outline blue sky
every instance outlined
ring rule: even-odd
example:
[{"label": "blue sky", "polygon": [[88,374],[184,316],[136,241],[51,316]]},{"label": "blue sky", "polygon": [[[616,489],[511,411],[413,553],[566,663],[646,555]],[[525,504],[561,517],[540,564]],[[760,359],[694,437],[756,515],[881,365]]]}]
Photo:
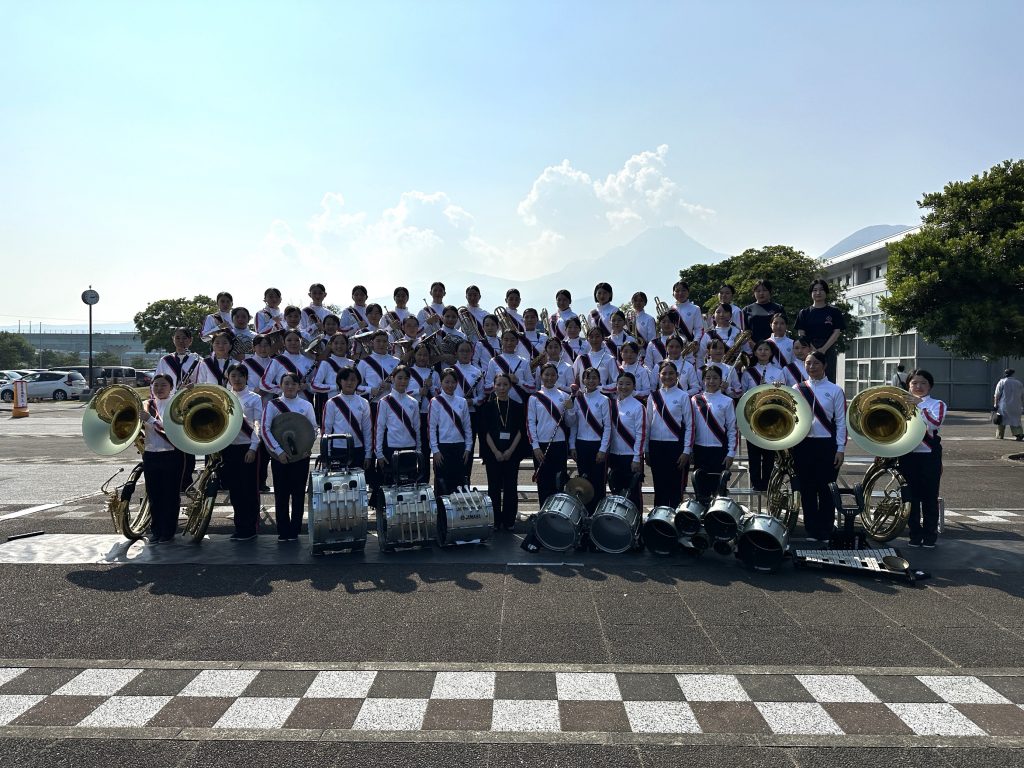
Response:
[{"label": "blue sky", "polygon": [[0,255],[17,290],[7,293],[0,325],[30,319],[58,326],[85,317],[77,295],[91,282],[103,295],[96,319],[122,322],[152,299],[230,288],[251,309],[271,282],[296,301],[316,278],[340,301],[357,280],[384,296],[399,279],[416,286],[462,268],[528,278],[623,244],[648,226],[676,225],[715,251],[730,253],[771,243],[789,243],[815,255],[862,225],[917,223],[919,196],[1022,153],[1021,2],[709,3],[514,2],[26,3],[3,0],[0,14]]}]

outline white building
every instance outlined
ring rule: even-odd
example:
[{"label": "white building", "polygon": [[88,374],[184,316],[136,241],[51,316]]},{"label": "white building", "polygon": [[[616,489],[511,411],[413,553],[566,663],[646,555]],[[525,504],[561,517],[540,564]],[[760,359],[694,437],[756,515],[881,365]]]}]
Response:
[{"label": "white building", "polygon": [[862,327],[857,337],[848,341],[846,353],[838,355],[837,374],[848,398],[867,387],[890,383],[898,364],[903,364],[906,371],[921,368],[928,370],[935,378],[934,396],[946,402],[950,408],[968,410],[987,410],[991,408],[994,386],[1005,368],[1013,368],[1024,374],[1024,361],[1002,358],[990,361],[957,357],[924,340],[914,329],[902,334],[891,334],[879,307],[879,299],[887,294],[885,278],[889,254],[887,245],[920,230],[912,228],[894,236],[868,244],[832,258],[825,263],[826,277],[832,284],[845,287],[847,298],[862,321]]}]

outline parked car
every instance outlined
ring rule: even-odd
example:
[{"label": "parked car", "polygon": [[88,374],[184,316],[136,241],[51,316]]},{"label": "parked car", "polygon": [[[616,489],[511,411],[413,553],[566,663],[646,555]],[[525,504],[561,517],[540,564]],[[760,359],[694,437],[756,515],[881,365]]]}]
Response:
[{"label": "parked car", "polygon": [[122,366],[109,366],[103,368],[103,376],[107,384],[125,384],[131,386],[135,386],[137,375],[136,369],[132,367]]},{"label": "parked car", "polygon": [[137,370],[135,384],[136,387],[143,387],[148,386],[152,383],[155,372],[154,370]]},{"label": "parked car", "polygon": [[[104,368],[97,366],[93,366],[93,385],[98,388],[106,385],[107,383],[104,373]],[[88,386],[89,365],[82,365],[78,366],[68,366],[53,370],[58,370],[79,373],[86,381]]]},{"label": "parked car", "polygon": [[[42,371],[23,377],[27,387],[27,397],[32,398],[43,398],[61,401],[71,398],[77,399],[88,386],[86,380],[80,373],[73,371]],[[14,398],[14,390],[13,383],[9,383],[0,387],[0,401],[11,402]]]},{"label": "parked car", "polygon": [[21,378],[24,374],[16,370],[8,369],[0,369],[0,378],[4,379],[8,381],[13,381],[14,379]]}]

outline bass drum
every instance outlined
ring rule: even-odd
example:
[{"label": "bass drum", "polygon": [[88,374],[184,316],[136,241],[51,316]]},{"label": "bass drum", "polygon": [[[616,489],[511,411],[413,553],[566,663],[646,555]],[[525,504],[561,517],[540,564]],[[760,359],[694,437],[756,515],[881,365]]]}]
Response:
[{"label": "bass drum", "polygon": [[651,510],[643,526],[643,535],[645,546],[654,553],[665,555],[671,554],[680,546],[679,541],[680,536],[676,524],[676,510],[666,506],[659,506]]},{"label": "bass drum", "polygon": [[752,515],[743,521],[737,547],[737,555],[745,564],[759,571],[770,571],[776,569],[783,561],[788,547],[789,533],[784,522],[771,515]]},{"label": "bass drum", "polygon": [[425,484],[399,486],[388,486],[381,489],[382,509],[377,509],[377,529],[380,551],[393,551],[396,547],[427,546],[436,538],[437,506],[432,487]]},{"label": "bass drum", "polygon": [[636,544],[640,523],[640,513],[632,502],[624,496],[610,495],[600,501],[591,520],[590,537],[596,547],[602,551],[614,554],[626,552]]},{"label": "bass drum", "polygon": [[730,541],[736,538],[744,513],[743,508],[730,497],[722,496],[715,498],[702,518],[703,525],[713,540],[718,541]]},{"label": "bass drum", "polygon": [[312,554],[316,555],[331,550],[339,549],[364,550],[367,538],[368,516],[368,502],[365,473],[360,468],[340,471],[315,471],[311,474],[308,502],[308,530]]},{"label": "bass drum", "polygon": [[680,536],[692,536],[698,533],[702,526],[702,519],[706,511],[705,507],[695,499],[690,499],[680,504],[675,511],[674,525]]},{"label": "bass drum", "polygon": [[547,498],[538,515],[535,526],[535,533],[542,546],[546,549],[559,552],[566,551],[577,545],[586,513],[586,506],[577,497],[562,493],[557,493]]},{"label": "bass drum", "polygon": [[442,504],[437,517],[437,541],[441,547],[467,543],[481,543],[493,535],[494,517],[492,502],[487,494],[475,489],[471,491],[462,491],[447,495],[442,497]]}]

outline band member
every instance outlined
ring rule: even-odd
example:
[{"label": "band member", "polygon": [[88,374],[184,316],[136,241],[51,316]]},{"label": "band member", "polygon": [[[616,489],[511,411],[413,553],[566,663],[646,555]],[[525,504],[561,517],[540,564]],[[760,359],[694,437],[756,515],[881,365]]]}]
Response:
[{"label": "band member", "polygon": [[813,350],[826,354],[826,377],[833,381],[836,376],[836,364],[837,352],[835,346],[845,328],[845,320],[841,311],[834,306],[827,303],[830,289],[827,281],[819,278],[811,282],[810,290],[812,305],[803,309],[798,313],[794,328],[797,336],[807,336]]},{"label": "band member", "polygon": [[248,349],[251,349],[254,333],[249,327],[251,316],[247,308],[243,307],[234,307],[231,313],[231,327],[230,332],[232,336],[232,357],[238,362],[243,362]]},{"label": "band member", "polygon": [[369,330],[369,326],[366,312],[367,308],[366,303],[368,295],[367,289],[362,285],[355,285],[351,292],[352,304],[341,313],[341,331],[349,336]]},{"label": "band member", "polygon": [[511,288],[507,290],[505,295],[506,311],[516,325],[515,330],[520,333],[526,330],[523,316],[518,311],[521,301],[521,295],[519,290],[515,288]]},{"label": "band member", "polygon": [[790,385],[794,385],[807,378],[807,373],[805,365],[805,361],[811,350],[810,345],[806,337],[797,337],[792,344],[792,352],[793,356],[784,369],[787,377],[787,381]]},{"label": "band member", "polygon": [[[754,351],[756,363],[746,368],[741,374],[741,388],[744,393],[762,384],[786,384],[786,378],[784,372],[772,362],[773,346],[767,339],[756,344]],[[747,440],[750,484],[753,489],[761,493],[767,492],[768,484],[776,459],[776,452],[759,447]]]},{"label": "band member", "polygon": [[776,313],[771,320],[772,333],[767,340],[773,347],[772,361],[783,370],[793,357],[793,341],[788,335],[788,323],[784,314]]},{"label": "band member", "polygon": [[338,393],[338,375],[344,368],[352,368],[355,364],[348,356],[350,342],[348,337],[343,333],[336,333],[330,339],[328,349],[329,354],[315,364],[315,369],[311,376],[310,388],[316,396],[314,404],[318,409],[318,415],[322,418],[327,401]]},{"label": "band member", "polygon": [[475,324],[478,338],[484,336],[483,319],[489,314],[487,310],[479,306],[481,295],[480,289],[475,284],[467,287],[465,293],[467,304],[467,308],[472,316]]},{"label": "band member", "polygon": [[[413,360],[414,364],[409,368],[410,380],[407,392],[417,399],[420,417],[420,435],[429,435],[428,417],[431,399],[440,391],[440,383],[438,373],[430,367],[431,354],[428,347],[421,345],[414,350]],[[431,458],[429,440],[422,440],[418,482],[422,484],[429,483]],[[416,322],[414,317],[411,321]]]},{"label": "band member", "polygon": [[605,340],[605,344],[611,354],[615,357],[618,362],[621,362],[620,347],[627,342],[636,342],[635,338],[624,331],[626,321],[625,314],[619,310],[615,309],[608,317],[608,323],[611,328],[611,332]]},{"label": "band member", "polygon": [[482,324],[483,332],[476,344],[472,363],[483,371],[491,359],[501,353],[501,341],[498,335],[499,325],[496,315],[489,314],[484,317]]},{"label": "band member", "polygon": [[391,312],[398,317],[403,324],[406,318],[416,316],[408,309],[408,303],[410,295],[408,289],[403,286],[397,286],[393,292],[393,297],[395,305]]},{"label": "band member", "polygon": [[332,311],[322,304],[327,294],[325,287],[319,283],[315,283],[310,286],[308,293],[311,303],[302,310],[302,322],[301,329],[306,338],[311,339],[317,335],[324,332],[322,320]]},{"label": "band member", "polygon": [[[272,361],[270,355],[271,345],[266,336],[258,334],[253,338],[253,354],[246,358],[244,363],[249,372],[248,381],[252,383],[249,388],[259,396],[263,405],[271,398],[271,393],[262,389],[262,379]],[[265,450],[259,450],[257,461],[257,471],[260,493],[266,493],[271,490],[268,484],[269,472],[269,456]]]},{"label": "band member", "polygon": [[390,346],[390,352],[393,356],[398,357],[402,364],[411,365],[413,360],[413,354],[416,348],[421,345],[422,339],[419,334],[419,325],[416,316],[408,315],[402,321],[402,334],[400,338],[392,342]]},{"label": "band member", "polygon": [[694,474],[694,495],[704,503],[708,503],[718,485],[720,475],[732,465],[738,445],[734,405],[732,400],[721,392],[722,371],[714,364],[706,366],[704,373],[703,392],[690,397],[690,418],[693,425],[692,436],[684,454],[685,460],[691,463],[694,470],[701,470],[701,475]]},{"label": "band member", "polygon": [[658,370],[659,364],[667,355],[667,343],[669,339],[678,336],[679,315],[674,309],[670,309],[658,318],[658,324],[661,334],[650,339],[645,352],[644,363],[648,370]]},{"label": "band member", "polygon": [[561,289],[556,293],[555,298],[557,308],[555,312],[550,315],[549,322],[550,334],[563,341],[568,335],[566,327],[566,322],[570,319],[576,317],[576,313],[572,310],[571,305],[572,297],[570,292],[565,289]]},{"label": "band member", "polygon": [[228,331],[215,332],[211,343],[212,349],[212,354],[204,358],[201,363],[196,369],[192,381],[197,384],[213,384],[227,388],[229,385],[227,379],[227,370],[234,362],[230,355],[232,347],[232,338]]},{"label": "band member", "polygon": [[256,333],[265,335],[284,329],[284,319],[280,306],[282,299],[281,291],[273,287],[265,289],[264,296],[265,307],[256,313],[255,326]]},{"label": "band member", "polygon": [[276,521],[279,542],[297,541],[302,526],[304,501],[310,460],[309,456],[302,458],[291,458],[272,433],[273,420],[279,415],[290,412],[298,413],[307,419],[315,431],[317,420],[311,403],[299,395],[302,380],[299,374],[287,372],[280,377],[281,397],[270,400],[264,407],[260,425],[260,434],[264,445],[272,457]]},{"label": "band member", "polygon": [[456,362],[451,369],[456,377],[457,382],[456,395],[466,400],[470,416],[469,424],[470,428],[470,453],[466,461],[465,474],[468,479],[471,475],[472,469],[473,447],[478,431],[478,407],[484,400],[485,396],[483,383],[484,375],[483,371],[471,363],[474,349],[472,342],[464,341],[458,345],[456,352]]},{"label": "band member", "polygon": [[429,440],[435,474],[435,495],[439,498],[467,484],[466,465],[471,462],[473,453],[473,436],[470,425],[470,414],[466,398],[455,395],[460,382],[453,368],[446,368],[441,375],[441,392],[432,399],[429,414]]},{"label": "band member", "polygon": [[704,391],[704,381],[703,372],[710,364],[718,367],[722,376],[721,391],[732,399],[737,400],[743,394],[741,378],[734,367],[724,362],[725,344],[719,339],[713,339],[707,347],[708,357],[700,372],[700,391]]},{"label": "band member", "polygon": [[392,373],[392,391],[381,398],[375,423],[375,437],[374,441],[375,453],[381,473],[387,478],[391,476],[390,463],[395,450],[413,450],[419,453],[421,444],[417,401],[406,392],[410,377],[407,367],[398,365]]},{"label": "band member", "polygon": [[367,305],[366,313],[368,326],[371,328],[379,328],[383,320],[384,311],[380,304],[375,303],[371,303]]},{"label": "band member", "polygon": [[504,331],[501,336],[502,342],[502,353],[494,358],[489,362],[484,375],[484,393],[489,395],[493,390],[493,381],[496,374],[502,372],[508,374],[513,386],[510,397],[524,406],[530,394],[534,389],[534,380],[529,361],[515,354],[520,340],[518,336],[514,331]]},{"label": "band member", "polygon": [[573,365],[580,354],[590,349],[590,344],[588,340],[580,335],[582,326],[580,319],[575,316],[566,320],[564,324],[565,332],[561,339],[563,351],[562,360],[568,364]]},{"label": "band member", "polygon": [[683,357],[683,342],[678,336],[670,337],[666,345],[667,356],[665,360],[670,361],[677,369],[679,380],[678,386],[683,389],[691,396],[700,390],[700,382],[695,369],[690,360]]},{"label": "band member", "polygon": [[594,291],[595,308],[591,310],[589,314],[591,326],[599,329],[603,337],[610,336],[613,331],[610,320],[612,313],[618,308],[612,303],[613,293],[611,285],[605,281],[596,285]]},{"label": "band member", "polygon": [[927,370],[917,369],[910,372],[907,383],[910,394],[918,399],[917,408],[927,427],[923,440],[913,451],[899,458],[898,467],[910,487],[911,497],[911,511],[908,521],[910,545],[934,548],[937,542],[939,514],[938,500],[942,466],[942,448],[939,433],[946,411],[945,403],[929,396],[935,380]]},{"label": "band member", "polygon": [[828,541],[834,529],[835,509],[829,485],[835,480],[843,462],[847,436],[846,425],[846,402],[843,390],[825,377],[826,354],[812,351],[806,360],[808,379],[795,385],[797,395],[806,399],[813,412],[812,424],[808,436],[791,450],[801,492],[804,525],[807,536],[813,540]]},{"label": "band member", "polygon": [[281,382],[285,374],[292,374],[299,379],[300,389],[304,389],[304,384],[315,362],[305,355],[302,350],[303,339],[298,331],[290,330],[285,335],[285,351],[275,356],[262,377],[260,388],[272,395],[276,395],[282,392]]},{"label": "band member", "polygon": [[228,330],[231,326],[231,314],[233,302],[233,297],[229,292],[223,291],[217,294],[216,302],[218,307],[216,311],[207,315],[204,321],[201,336],[204,340],[210,338],[215,331],[222,330]]},{"label": "band member", "polygon": [[575,459],[579,476],[586,478],[594,488],[594,496],[587,505],[588,514],[592,515],[598,504],[606,495],[607,469],[607,457],[611,435],[611,422],[609,416],[609,399],[600,391],[601,373],[592,367],[583,372],[583,390],[577,398],[578,420]]},{"label": "band member", "polygon": [[721,340],[727,350],[731,348],[741,332],[739,328],[732,324],[733,309],[732,305],[719,304],[711,315],[714,325],[702,336],[697,355],[698,364],[702,365],[706,361],[708,345],[715,339]]},{"label": "band member", "polygon": [[743,309],[743,327],[751,332],[753,342],[755,343],[771,336],[771,320],[774,315],[779,314],[785,315],[785,310],[781,305],[772,301],[772,283],[766,279],[760,279],[754,284],[753,291],[754,303],[746,305]]},{"label": "band member", "polygon": [[389,339],[393,342],[398,340],[404,336],[403,323],[404,318],[409,316],[407,309],[404,317],[396,309],[388,310],[386,306],[378,327],[383,330],[388,334]]},{"label": "band member", "polygon": [[[340,320],[338,316],[332,313],[327,313],[321,321],[322,333],[319,334],[319,339],[316,344],[307,348],[306,354],[316,361],[325,359],[329,354],[329,342],[332,337],[340,334]],[[316,333],[310,342],[317,340],[317,335]]]},{"label": "band member", "polygon": [[359,387],[360,394],[368,397],[372,403],[377,401],[387,392],[390,385],[390,376],[399,364],[398,359],[388,353],[388,341],[387,334],[383,331],[376,331],[371,340],[372,350],[371,354],[360,359],[356,366],[360,373],[362,382]]},{"label": "band member", "polygon": [[658,334],[658,325],[656,319],[644,310],[649,300],[645,292],[637,292],[632,295],[631,300],[632,306],[635,314],[634,329],[637,336],[638,343],[643,347]]},{"label": "band member", "polygon": [[[743,310],[734,303],[735,293],[735,288],[729,284],[724,284],[719,287],[718,295],[719,305],[727,305],[730,309],[729,325],[740,331],[744,330],[743,321]],[[704,325],[705,329],[709,329],[714,328],[717,324],[714,314],[716,307],[707,313],[704,319]]]},{"label": "band member", "polygon": [[336,385],[339,392],[328,400],[323,416],[323,435],[350,434],[353,440],[354,455],[351,459],[355,465],[370,470],[371,456],[372,425],[369,403],[356,393],[357,388],[361,381],[359,371],[353,368],[342,368],[337,374]]},{"label": "band member", "polygon": [[446,289],[443,283],[438,281],[431,284],[430,288],[431,302],[424,307],[424,309],[420,310],[417,316],[420,323],[420,328],[422,332],[429,333],[436,331],[440,327],[442,315],[445,309],[444,298],[446,294]]},{"label": "band member", "polygon": [[577,422],[573,396],[565,394],[556,387],[557,367],[552,363],[546,363],[541,370],[541,386],[529,399],[527,407],[528,434],[533,452],[539,503],[542,507],[549,496],[557,492],[558,477],[566,471],[569,451],[575,451]]},{"label": "band member", "polygon": [[[304,332],[302,326],[303,315],[301,309],[294,305],[287,305],[282,313],[284,320],[284,333],[293,331],[299,334],[301,342],[308,342],[311,337],[307,337]],[[282,336],[282,345],[283,343],[283,334]]]},{"label": "band member", "polygon": [[495,530],[513,530],[518,514],[518,499],[517,486],[519,470],[527,440],[525,434],[525,415],[523,406],[508,397],[512,386],[509,376],[499,372],[494,379],[494,396],[481,407],[480,424],[480,451],[487,475],[488,493],[492,503]]},{"label": "band member", "polygon": [[[444,308],[442,315],[442,324],[438,332],[438,338],[441,340],[454,338],[461,342],[468,340],[466,335],[459,326],[459,316],[457,306],[449,305]],[[450,359],[442,361],[448,363],[454,362]]]},{"label": "band member", "polygon": [[575,374],[571,365],[564,361],[562,342],[555,338],[547,338],[544,348],[544,356],[540,361],[545,362],[554,362],[558,369],[557,387],[567,393],[572,393],[575,383]]},{"label": "band member", "polygon": [[261,398],[248,387],[248,368],[243,364],[236,363],[229,368],[228,379],[230,387],[241,403],[243,418],[242,427],[235,439],[221,453],[222,464],[220,476],[230,494],[230,501],[233,511],[234,534],[230,537],[232,541],[246,541],[254,539],[258,533],[260,494],[258,477],[260,445],[259,421],[262,417],[263,404]]},{"label": "band member", "polygon": [[[675,308],[679,318],[678,332],[686,342],[699,342],[703,333],[703,314],[700,308],[689,299],[689,285],[684,281],[677,281],[673,287],[673,295],[676,301]],[[688,354],[688,358],[693,356]]]},{"label": "band member", "polygon": [[156,375],[164,375],[168,377],[171,383],[172,390],[177,389],[179,382],[187,382],[191,381],[202,359],[197,353],[189,351],[193,340],[193,333],[189,328],[179,327],[174,329],[172,336],[175,351],[162,357],[156,367]]},{"label": "band member", "polygon": [[516,354],[531,360],[535,359],[544,349],[548,336],[537,329],[539,321],[539,316],[536,309],[530,307],[524,311],[523,318],[525,329],[520,335],[520,345]]},{"label": "band member", "polygon": [[619,367],[619,372],[629,372],[634,376],[635,382],[634,396],[644,404],[654,387],[654,382],[651,372],[639,361],[639,345],[634,341],[627,341],[620,349],[621,363]]},{"label": "band member", "polygon": [[145,403],[141,416],[144,423],[144,434],[143,471],[152,519],[149,545],[173,541],[176,532],[179,513],[180,491],[184,481],[184,455],[168,441],[163,428],[163,416],[174,386],[171,375],[157,373],[151,385],[151,396]]},{"label": "band member", "polygon": [[676,507],[681,503],[687,480],[686,473],[688,459],[684,459],[686,448],[692,441],[693,425],[691,419],[690,397],[678,386],[678,373],[674,365],[667,361],[663,361],[659,372],[660,388],[653,392],[647,402],[647,420],[649,427],[644,451],[651,469],[654,492],[653,505]]},{"label": "band member", "polygon": [[628,497],[639,510],[643,509],[641,481],[643,474],[643,451],[647,436],[647,420],[645,407],[633,395],[635,387],[635,377],[629,373],[620,373],[617,380],[615,396],[609,398],[609,419],[611,424],[608,459],[609,484],[616,493],[628,493]]},{"label": "band member", "polygon": [[619,375],[617,363],[615,359],[608,351],[604,344],[604,338],[600,329],[594,328],[589,329],[588,338],[590,348],[578,355],[573,365],[577,389],[582,385],[582,373],[588,368],[594,367],[600,372],[602,381],[602,391],[606,394],[613,394],[616,389],[616,381]]}]

